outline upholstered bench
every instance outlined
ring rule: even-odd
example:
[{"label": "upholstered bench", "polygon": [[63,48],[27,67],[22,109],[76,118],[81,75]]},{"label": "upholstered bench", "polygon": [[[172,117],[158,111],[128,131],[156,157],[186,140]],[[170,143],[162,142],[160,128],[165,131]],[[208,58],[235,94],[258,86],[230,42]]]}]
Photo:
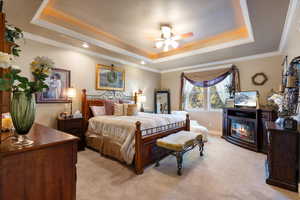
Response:
[{"label": "upholstered bench", "polygon": [[[183,158],[183,154],[191,150],[196,146],[198,145],[199,146],[200,156],[203,156],[204,145],[203,138],[202,134],[188,131],[180,131],[178,132],[159,139],[156,142],[157,146],[171,151],[170,154],[176,156],[177,162],[178,171],[177,172],[178,175],[181,175],[182,166]],[[156,167],[160,166],[159,165],[159,159],[156,163]]]}]

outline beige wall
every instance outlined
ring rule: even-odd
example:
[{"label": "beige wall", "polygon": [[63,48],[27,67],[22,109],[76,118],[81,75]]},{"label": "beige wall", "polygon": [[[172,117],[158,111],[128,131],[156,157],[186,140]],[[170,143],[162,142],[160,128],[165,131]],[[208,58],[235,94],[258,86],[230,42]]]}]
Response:
[{"label": "beige wall", "polygon": [[[241,90],[258,90],[260,94],[260,102],[265,105],[266,101],[266,97],[268,93],[271,89],[278,90],[281,81],[281,65],[283,57],[281,56],[274,56],[276,57],[271,57],[241,62],[234,63],[238,68],[240,72],[241,86]],[[180,75],[182,71],[177,72],[163,73],[161,81],[162,88],[169,88],[171,92],[171,106],[173,110],[179,110],[180,88]],[[192,119],[195,119],[207,127],[208,127],[211,132],[218,133],[220,134],[222,122],[222,116],[220,111],[214,111],[210,112],[206,111],[190,112]],[[269,80],[262,86],[256,86],[252,84],[251,78],[254,74],[260,72],[264,72],[267,76]]]},{"label": "beige wall", "polygon": [[[126,66],[92,57],[81,53],[65,49],[47,45],[38,42],[27,40],[22,47],[22,53],[21,57],[17,58],[17,64],[22,68],[22,73],[28,76],[30,75],[29,68],[29,63],[37,56],[47,56],[55,62],[55,67],[71,70],[71,85],[77,89],[77,97],[73,105],[74,110],[80,109],[81,104],[80,99],[81,89],[85,88],[92,92],[95,92],[95,68],[96,64],[103,64],[108,65],[115,64],[115,66],[125,67],[126,81],[125,85],[126,87],[126,91],[131,92],[141,89],[144,91],[147,98],[147,102],[145,105],[145,109],[153,110],[154,89],[160,87],[160,83],[161,75],[158,73],[151,72],[128,66]],[[55,127],[56,123],[56,117],[60,112],[64,111],[66,106],[69,112],[69,105],[54,103],[56,104],[37,104],[37,114],[36,121],[48,126]]]}]

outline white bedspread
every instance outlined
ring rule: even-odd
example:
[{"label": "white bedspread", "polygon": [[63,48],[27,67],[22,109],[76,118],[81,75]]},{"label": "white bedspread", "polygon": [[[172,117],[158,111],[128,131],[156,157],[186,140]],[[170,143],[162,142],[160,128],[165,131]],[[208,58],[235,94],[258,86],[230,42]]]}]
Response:
[{"label": "white bedspread", "polygon": [[112,140],[121,147],[120,150],[123,158],[127,164],[131,164],[133,160],[135,152],[135,146],[134,148],[135,142],[135,131],[136,125],[134,124],[138,121],[142,122],[141,123],[141,129],[144,129],[156,127],[185,120],[186,116],[182,115],[161,114],[157,114],[143,113],[139,112],[137,116],[116,116],[110,115],[100,116],[94,117],[89,120],[89,125],[87,134],[95,134],[101,136],[110,138]]}]

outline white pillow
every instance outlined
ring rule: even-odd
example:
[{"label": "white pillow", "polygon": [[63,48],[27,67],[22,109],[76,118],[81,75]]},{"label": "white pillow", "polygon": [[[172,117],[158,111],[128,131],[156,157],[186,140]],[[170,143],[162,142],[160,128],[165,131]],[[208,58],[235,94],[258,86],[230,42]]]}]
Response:
[{"label": "white pillow", "polygon": [[178,111],[172,111],[171,114],[178,115],[185,115],[189,113],[185,111],[180,111],[176,110]]},{"label": "white pillow", "polygon": [[92,110],[93,116],[96,116],[94,117],[98,116],[102,116],[106,114],[105,109],[105,107],[103,106],[90,106],[91,110]]}]

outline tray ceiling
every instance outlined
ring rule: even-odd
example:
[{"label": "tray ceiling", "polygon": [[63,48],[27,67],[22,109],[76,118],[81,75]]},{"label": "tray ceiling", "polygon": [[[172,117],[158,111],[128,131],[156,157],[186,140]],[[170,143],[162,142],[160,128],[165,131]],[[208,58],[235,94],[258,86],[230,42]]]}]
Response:
[{"label": "tray ceiling", "polygon": [[[283,28],[289,5],[289,0],[274,1],[270,0],[247,0],[174,0],[170,1],[160,0],[116,0],[112,1],[92,0],[84,3],[80,0],[67,1],[63,0],[45,0],[41,3],[37,0],[12,0],[5,2],[9,20],[23,28],[27,32],[78,47],[85,41],[89,43],[91,51],[131,63],[139,64],[141,60],[146,61],[148,67],[152,69],[165,70],[186,66],[250,55],[269,52],[277,50],[279,45]],[[163,23],[168,23],[172,25],[175,34],[190,32],[194,33],[193,37],[180,41],[180,47],[167,52],[154,48],[154,42],[149,38],[156,38],[160,37],[159,25]],[[18,11],[23,10],[24,16],[20,16]]]}]

